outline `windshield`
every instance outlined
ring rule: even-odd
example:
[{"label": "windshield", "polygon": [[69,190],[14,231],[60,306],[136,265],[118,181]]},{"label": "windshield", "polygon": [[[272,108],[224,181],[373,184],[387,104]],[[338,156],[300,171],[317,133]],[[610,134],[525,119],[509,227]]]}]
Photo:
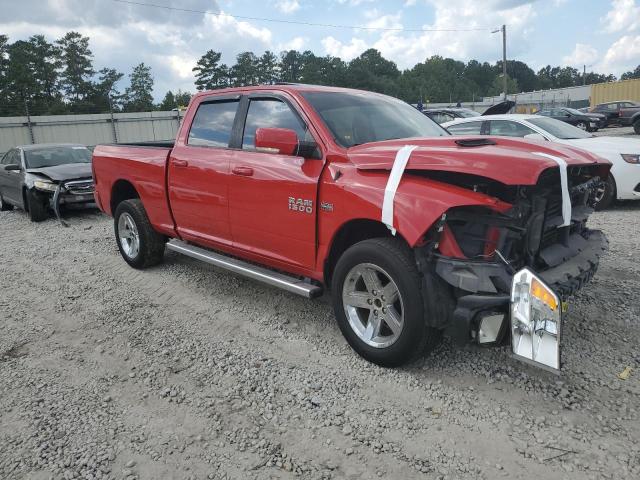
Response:
[{"label": "windshield", "polygon": [[449,134],[442,127],[413,107],[399,100],[383,95],[353,92],[303,92],[304,97],[319,115],[332,134],[336,142],[343,147],[349,147],[366,143],[403,138],[444,136]]},{"label": "windshield", "polygon": [[526,121],[544,130],[559,139],[575,139],[590,138],[594,136],[576,127],[561,121],[546,117],[537,117],[535,118],[530,118]]},{"label": "windshield", "polygon": [[83,146],[61,146],[45,147],[33,150],[25,150],[25,159],[27,168],[39,168],[55,166],[66,164],[87,163],[91,163],[91,154],[90,150]]}]

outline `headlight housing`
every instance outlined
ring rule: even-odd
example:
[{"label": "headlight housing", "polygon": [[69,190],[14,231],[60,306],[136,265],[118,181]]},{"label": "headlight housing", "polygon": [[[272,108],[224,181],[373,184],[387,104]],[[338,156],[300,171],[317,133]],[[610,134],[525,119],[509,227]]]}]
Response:
[{"label": "headlight housing", "polygon": [[560,369],[560,338],[562,309],[560,300],[556,293],[537,276],[528,269],[524,268],[516,273],[513,277],[510,309],[511,319],[512,351],[517,358],[557,371]]},{"label": "headlight housing", "polygon": [[34,187],[39,190],[51,192],[55,192],[56,188],[57,190],[58,185],[49,181],[43,180],[37,180],[35,181],[34,182]]},{"label": "headlight housing", "polygon": [[640,154],[621,154],[622,158],[628,163],[635,164],[640,164]]}]

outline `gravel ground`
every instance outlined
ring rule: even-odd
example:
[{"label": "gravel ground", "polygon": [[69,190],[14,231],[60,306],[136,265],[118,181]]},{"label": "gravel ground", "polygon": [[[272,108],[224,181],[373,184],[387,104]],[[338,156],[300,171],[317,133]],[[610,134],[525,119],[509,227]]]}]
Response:
[{"label": "gravel ground", "polygon": [[[558,377],[511,360],[508,349],[457,348],[446,342],[435,353],[404,369],[386,370],[364,362],[352,352],[338,331],[327,298],[309,301],[168,253],[164,264],[141,273],[128,267],[117,253],[110,219],[92,211],[68,215],[72,227],[63,229],[54,219],[35,225],[20,211],[0,213],[0,479],[141,479],[164,478],[189,479],[372,479],[451,479],[538,478],[551,479],[640,478],[640,360],[639,343],[640,205],[628,204],[594,215],[590,223],[605,230],[612,244],[594,281],[573,300],[563,333],[565,371]],[[634,369],[625,381],[617,377],[628,365]]]},{"label": "gravel ground", "polygon": [[640,136],[635,133],[633,127],[619,127],[615,126],[613,127],[609,127],[598,131],[593,133],[596,136],[630,136],[633,138],[640,138]]}]

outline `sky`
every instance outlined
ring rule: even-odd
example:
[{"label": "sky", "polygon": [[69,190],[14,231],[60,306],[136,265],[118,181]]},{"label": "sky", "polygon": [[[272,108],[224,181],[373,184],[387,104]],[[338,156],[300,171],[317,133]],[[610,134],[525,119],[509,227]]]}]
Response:
[{"label": "sky", "polygon": [[[111,0],[0,0],[0,32],[9,35],[11,42],[41,33],[52,41],[73,29],[90,37],[90,47],[94,55],[94,68],[113,67],[126,74],[140,61],[151,66],[155,82],[154,97],[160,100],[168,90],[194,91],[192,67],[209,48],[223,53],[223,62],[231,65],[239,52],[249,50],[259,54],[268,49],[277,52],[289,49],[310,50],[319,55],[333,55],[349,61],[368,48],[375,48],[405,70],[435,54],[463,61],[474,59],[493,63],[502,56],[501,34],[491,32],[503,24],[507,24],[507,58],[525,62],[535,70],[547,65],[567,65],[600,73],[612,73],[617,76],[640,65],[640,0],[323,0],[133,0],[154,6],[129,4]],[[119,85],[121,92],[128,83],[125,77]],[[326,25],[304,25],[286,22],[306,22]],[[175,7],[191,11],[170,10],[159,6]]]}]

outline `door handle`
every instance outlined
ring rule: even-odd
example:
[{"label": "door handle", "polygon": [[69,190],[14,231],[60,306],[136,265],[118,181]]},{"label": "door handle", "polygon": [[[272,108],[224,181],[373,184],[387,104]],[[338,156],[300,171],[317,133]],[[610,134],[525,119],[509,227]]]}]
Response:
[{"label": "door handle", "polygon": [[172,164],[176,167],[187,167],[188,165],[188,161],[186,160],[182,160],[174,159],[173,161],[172,159]]},{"label": "door handle", "polygon": [[232,169],[232,173],[236,175],[245,176],[252,176],[254,172],[253,168],[247,167],[235,167]]}]

